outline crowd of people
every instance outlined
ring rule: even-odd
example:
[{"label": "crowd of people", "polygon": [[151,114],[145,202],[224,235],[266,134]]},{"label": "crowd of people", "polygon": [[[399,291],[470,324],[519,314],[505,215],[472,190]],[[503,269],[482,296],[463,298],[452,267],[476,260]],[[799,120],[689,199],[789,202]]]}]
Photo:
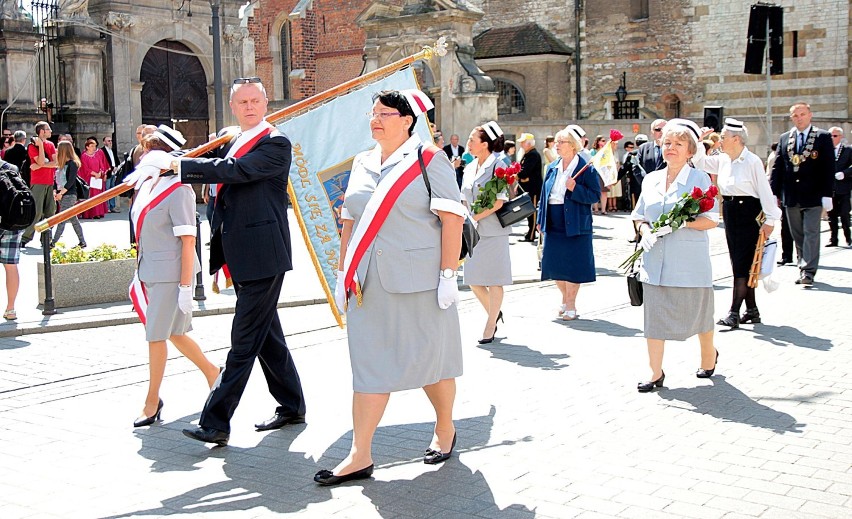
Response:
[{"label": "crowd of people", "polygon": [[[600,172],[592,157],[616,151],[617,139],[597,136],[590,147],[584,128],[572,124],[547,137],[541,154],[529,132],[508,141],[497,121],[489,121],[472,128],[464,145],[455,133],[447,145],[438,131],[428,143],[414,129],[433,104],[418,90],[376,92],[369,113],[369,128],[376,147],[355,157],[344,199],[335,303],[346,316],[353,383],[351,449],[335,468],[317,471],[313,481],[328,486],[373,476],[372,440],[392,392],[422,387],[434,410],[435,424],[422,460],[426,465],[450,459],[458,441],[453,418],[457,378],[463,373],[458,279],[463,225],[468,217],[475,222],[480,240],[464,258],[464,278],[486,314],[479,344],[496,341],[505,287],[512,284],[509,225],[497,217],[501,207],[527,192],[534,206],[523,240],[541,245],[541,280],[553,280],[562,297],[554,318],[563,321],[578,320],[577,298],[581,285],[596,281],[593,217],[624,208],[631,210],[636,248],[642,248],[639,276],[644,288],[644,330],[651,376],[636,387],[644,394],[664,385],[663,357],[666,340],[682,341],[697,335],[701,350],[697,378],[713,377],[720,354],[714,341],[714,301],[708,232],[723,220],[733,275],[732,307],[716,324],[730,328],[761,321],[753,286],[748,281],[755,251],[779,223],[798,254],[799,285],[812,286],[819,265],[820,220],[827,210],[832,228],[829,247],[837,246],[841,228],[848,245],[852,245],[849,224],[852,148],[843,143],[843,129],[820,130],[812,126],[810,106],[798,102],[789,109],[794,127],[782,135],[767,165],[748,149],[749,133],[745,123],[729,117],[719,133],[684,119],[653,120],[650,139],[643,133],[624,143],[616,174]],[[230,107],[238,123],[227,143],[201,158],[180,157],[183,135],[167,126],[137,128],[138,145],[126,156],[134,171],[125,181],[135,186],[130,229],[139,247],[139,264],[130,293],[149,342],[150,382],[137,427],[151,426],[159,419],[164,404],[160,396],[168,339],[201,370],[210,389],[197,427],[182,430],[189,439],[224,446],[230,441],[230,422],[258,358],[271,393],[279,405],[271,418],[255,425],[259,432],[305,422],[306,405],[298,372],[288,349],[276,307],[285,273],[293,268],[285,192],[291,159],[291,141],[263,119],[269,102],[259,78],[237,78],[230,89]],[[117,169],[109,140],[86,139],[83,154],[64,138],[54,147],[49,123],[40,122],[26,152],[28,179],[38,207],[37,220],[74,205],[80,197],[78,178],[86,182],[90,194],[109,188]],[[191,329],[193,280],[200,267],[195,252],[194,194],[186,184],[201,184],[211,223],[210,271],[228,267],[238,296],[225,368],[214,366],[188,334]],[[0,232],[0,263],[16,264],[20,246],[34,237],[32,228],[14,233]],[[18,161],[26,133],[4,131],[4,157]],[[675,205],[689,196],[701,204],[687,219],[671,219]],[[83,214],[95,220],[121,207],[103,204]],[[71,220],[81,248],[87,246],[78,220]],[[783,250],[780,265],[792,261],[792,251]],[[59,225],[51,238],[54,244],[64,232]],[[15,319],[13,305],[3,317]],[[150,211],[161,204],[167,211]]]}]

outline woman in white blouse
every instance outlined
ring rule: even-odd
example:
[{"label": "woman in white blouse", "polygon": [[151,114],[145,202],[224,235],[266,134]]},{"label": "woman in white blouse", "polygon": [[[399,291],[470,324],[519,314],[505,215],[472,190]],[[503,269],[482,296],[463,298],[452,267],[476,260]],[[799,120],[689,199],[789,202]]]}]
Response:
[{"label": "woman in white blouse", "polygon": [[[761,319],[756,303],[754,288],[749,288],[747,283],[758,239],[768,239],[773,230],[775,222],[780,219],[781,213],[766,176],[761,159],[747,149],[748,132],[743,122],[727,117],[721,136],[721,154],[705,156],[702,149],[693,161],[697,167],[717,176],[717,184],[723,199],[722,209],[726,236],[734,279],[732,302],[728,315],[716,323],[734,329],[741,323],[760,323]],[[766,221],[761,225],[757,220],[762,210]],[[740,316],[740,310],[744,300],[746,304],[746,311]]]}]

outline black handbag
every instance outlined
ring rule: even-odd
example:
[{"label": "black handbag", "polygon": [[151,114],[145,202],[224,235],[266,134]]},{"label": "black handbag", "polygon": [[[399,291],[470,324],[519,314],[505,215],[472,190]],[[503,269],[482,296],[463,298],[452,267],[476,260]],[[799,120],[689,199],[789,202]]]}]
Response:
[{"label": "black handbag", "polygon": [[77,198],[82,200],[83,199],[88,199],[90,191],[89,190],[89,186],[80,176],[76,176],[76,184]]},{"label": "black handbag", "polygon": [[[479,241],[480,237],[474,223],[469,214],[467,214],[464,219],[462,231],[462,243],[460,256],[460,260],[468,256],[472,257],[474,248]],[[432,191],[425,165],[422,156],[422,146],[418,146],[418,159],[422,175],[428,191],[430,199],[432,198]]]},{"label": "black handbag", "polygon": [[[643,303],[643,285],[639,278],[639,271],[631,266],[631,271],[626,275],[628,293],[631,305],[634,306],[641,306]],[[637,246],[635,246],[634,251],[638,249],[638,239],[637,241]]]},{"label": "black handbag", "polygon": [[510,227],[516,223],[526,219],[536,211],[529,193],[524,193],[505,203],[495,212],[500,223],[503,228]]}]

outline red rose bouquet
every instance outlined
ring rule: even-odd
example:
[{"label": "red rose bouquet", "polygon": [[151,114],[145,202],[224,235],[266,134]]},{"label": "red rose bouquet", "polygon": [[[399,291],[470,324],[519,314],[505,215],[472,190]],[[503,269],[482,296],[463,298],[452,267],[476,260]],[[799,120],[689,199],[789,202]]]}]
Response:
[{"label": "red rose bouquet", "polygon": [[495,169],[494,175],[483,185],[477,198],[474,203],[472,208],[475,215],[493,207],[498,194],[517,181],[517,175],[522,167],[516,162],[505,168],[499,167]]},{"label": "red rose bouquet", "polygon": [[[669,226],[673,232],[684,226],[686,222],[694,221],[697,215],[710,210],[714,207],[718,189],[715,185],[711,185],[705,193],[699,187],[695,187],[691,193],[684,193],[669,212],[662,214],[657,221],[651,223],[651,232],[657,232],[661,227]],[[644,251],[639,248],[619,266],[631,271],[635,262]]]}]

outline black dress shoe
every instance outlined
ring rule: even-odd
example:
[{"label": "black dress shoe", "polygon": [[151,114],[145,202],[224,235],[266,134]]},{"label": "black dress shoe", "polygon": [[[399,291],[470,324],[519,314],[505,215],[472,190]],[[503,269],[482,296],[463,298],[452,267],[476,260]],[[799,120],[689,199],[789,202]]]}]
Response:
[{"label": "black dress shoe", "polygon": [[761,319],[759,311],[757,307],[753,308],[749,308],[744,312],[740,318],[740,323],[751,323],[756,324],[761,323]]},{"label": "black dress shoe", "polygon": [[830,243],[826,244],[826,247],[836,247],[838,246],[838,242],[828,242]]},{"label": "black dress shoe", "polygon": [[452,442],[450,451],[446,453],[436,450],[430,448],[426,450],[423,460],[425,464],[438,464],[443,462],[450,458],[456,443],[456,439],[457,435],[455,433]]},{"label": "black dress shoe", "polygon": [[638,392],[650,392],[656,387],[658,388],[663,386],[664,381],[666,373],[662,372],[661,376],[658,380],[641,383],[641,381],[637,386]]},{"label": "black dress shoe", "polygon": [[321,470],[315,474],[314,479],[315,482],[323,486],[331,486],[338,485],[345,482],[354,480],[367,479],[372,476],[374,469],[374,465],[371,465],[363,469],[341,476],[335,476],[332,471],[326,470]]},{"label": "black dress shoe", "polygon": [[199,427],[195,429],[183,429],[182,432],[187,437],[206,443],[214,443],[220,446],[226,446],[229,440],[229,433],[211,428]]},{"label": "black dress shoe", "polygon": [[730,327],[731,329],[735,329],[739,328],[740,320],[738,313],[731,311],[726,317],[719,320],[716,324]]},{"label": "black dress shoe", "polygon": [[813,284],[813,278],[805,274],[803,274],[800,278],[795,281],[795,285],[796,284],[807,286],[812,286]]},{"label": "black dress shoe", "polygon": [[301,424],[305,423],[305,414],[295,415],[286,415],[275,412],[277,413],[267,420],[261,423],[255,425],[257,431],[263,431],[277,429],[289,424]]},{"label": "black dress shoe", "polygon": [[792,259],[784,259],[782,258],[781,260],[777,262],[778,267],[779,266],[783,266],[792,263]]},{"label": "black dress shoe", "polygon": [[156,411],[154,415],[150,417],[145,417],[138,419],[134,422],[134,427],[142,427],[151,425],[160,419],[161,412],[163,405],[162,399],[159,399],[158,406]]},{"label": "black dress shoe", "polygon": [[714,362],[714,366],[712,369],[708,370],[701,368],[696,372],[696,378],[710,378],[714,374],[716,366],[718,362],[719,354],[718,350],[716,350],[716,357]]}]

